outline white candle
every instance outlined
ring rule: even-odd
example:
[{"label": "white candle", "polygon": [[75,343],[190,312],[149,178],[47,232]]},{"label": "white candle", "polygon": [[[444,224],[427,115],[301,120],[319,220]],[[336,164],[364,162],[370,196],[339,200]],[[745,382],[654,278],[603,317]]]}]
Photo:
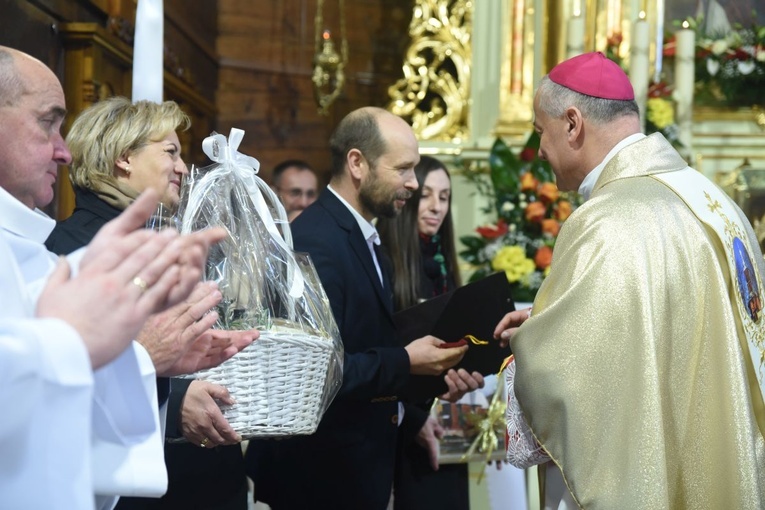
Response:
[{"label": "white candle", "polygon": [[163,35],[164,17],[163,0],[140,0],[137,5],[134,44],[134,60],[132,82],[132,101],[145,100],[159,103],[163,102]]},{"label": "white candle", "polygon": [[629,77],[634,90],[636,101],[640,110],[641,124],[644,128],[645,124],[646,105],[649,79],[649,50],[650,44],[649,25],[646,19],[645,12],[641,11],[638,19],[634,22],[630,46],[630,56]]},{"label": "white candle", "polygon": [[569,18],[567,25],[567,58],[571,58],[580,54],[584,53],[585,20],[584,19],[580,12],[575,12],[575,15]]},{"label": "white candle", "polygon": [[676,119],[679,129],[679,136],[681,143],[689,150],[692,142],[692,110],[695,75],[695,32],[689,28],[689,23],[685,21],[682,28],[676,32],[675,83]]},{"label": "white candle", "polygon": [[664,23],[665,13],[664,0],[656,0],[657,17],[656,26],[656,54],[655,63],[654,82],[660,82],[663,62]]}]

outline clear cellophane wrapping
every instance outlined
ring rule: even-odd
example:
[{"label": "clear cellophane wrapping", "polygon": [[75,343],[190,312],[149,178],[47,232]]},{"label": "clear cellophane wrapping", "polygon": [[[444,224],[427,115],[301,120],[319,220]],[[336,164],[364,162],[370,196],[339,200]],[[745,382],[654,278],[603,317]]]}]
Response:
[{"label": "clear cellophane wrapping", "polygon": [[342,376],[343,347],[327,296],[308,254],[293,252],[291,235],[284,208],[268,185],[257,176],[259,162],[236,151],[244,132],[233,128],[230,137],[214,134],[205,140],[203,148],[214,164],[191,172],[183,183],[178,218],[182,233],[213,227],[224,227],[229,234],[224,240],[210,249],[204,279],[217,282],[223,297],[217,308],[219,316],[216,328],[224,330],[259,329],[260,337],[251,345],[218,367],[196,373],[193,377],[226,386],[237,404],[222,407],[225,418],[242,437],[271,437],[312,433],[340,387]]}]

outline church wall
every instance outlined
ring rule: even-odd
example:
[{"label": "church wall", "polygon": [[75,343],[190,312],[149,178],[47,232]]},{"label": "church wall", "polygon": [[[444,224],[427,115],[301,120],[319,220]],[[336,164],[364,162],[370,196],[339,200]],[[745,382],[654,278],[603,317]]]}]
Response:
[{"label": "church wall", "polygon": [[[70,113],[64,127],[64,132],[75,116],[93,101],[105,95],[116,94],[130,96],[130,78],[132,25],[135,17],[136,0],[0,0],[0,43],[26,52],[46,63],[59,76],[67,96],[67,107]],[[184,136],[189,139],[190,154],[197,154],[190,162],[201,163],[201,140],[212,128],[216,120],[214,102],[218,81],[218,57],[215,50],[217,31],[217,2],[209,0],[164,0],[165,19],[164,36],[166,51],[166,97],[179,100],[178,87],[184,87],[190,92],[182,95],[198,97],[197,101],[184,107],[195,121],[191,132]],[[73,197],[65,171],[61,170],[55,199],[46,212],[61,219],[69,215],[73,207]],[[90,31],[94,27],[94,37],[81,44],[66,43],[72,38],[72,26],[78,27],[75,31]],[[99,69],[89,70],[81,63],[85,54],[96,62]],[[168,72],[178,78],[174,87],[167,87]],[[76,52],[81,53],[75,58],[66,58]]]},{"label": "church wall", "polygon": [[[136,0],[0,0],[0,44],[10,46],[27,52],[51,66],[63,81],[63,45],[60,29],[61,23],[96,23],[106,28],[110,16],[134,22]],[[217,2],[208,0],[165,0],[165,45],[176,58],[179,67],[192,76],[195,88],[202,94],[212,100],[217,86],[217,57],[215,50],[217,31]]]},{"label": "church wall", "polygon": [[[332,131],[345,114],[356,108],[367,105],[384,106],[388,102],[387,87],[401,77],[401,62],[408,40],[408,26],[413,6],[413,0],[345,0],[345,20],[349,52],[344,90],[325,116],[318,114],[311,79],[315,49],[315,20],[317,2],[305,0],[219,0],[218,18],[219,35],[216,48],[220,58],[219,84],[216,103],[219,112],[218,125],[220,132],[227,133],[232,126],[247,131],[240,150],[260,160],[262,169],[261,176],[268,181],[273,166],[287,158],[304,159],[316,169],[322,183],[328,182],[329,168],[328,140]],[[341,36],[338,1],[324,0],[324,28],[330,29],[339,53]]]},{"label": "church wall", "polygon": [[[345,22],[349,53],[344,90],[325,116],[318,113],[311,80],[315,50],[315,21],[317,2],[306,0],[165,0],[165,44],[175,64],[169,70],[188,77],[199,94],[215,105],[216,111],[204,126],[227,134],[232,126],[247,131],[241,150],[261,160],[263,178],[269,179],[272,167],[285,158],[302,158],[317,169],[322,185],[329,180],[328,138],[340,119],[353,109],[366,105],[385,106],[389,100],[387,88],[402,76],[401,65],[409,42],[408,27],[414,0],[345,0]],[[60,28],[67,23],[91,23],[106,28],[111,17],[134,23],[136,0],[0,0],[0,45],[7,45],[29,53],[50,66],[65,84],[66,80],[64,38]],[[339,1],[324,0],[323,27],[330,29],[339,52],[341,39]],[[48,212],[59,217],[67,216],[71,203],[57,207],[58,197]],[[67,106],[74,116],[86,105],[72,104]],[[129,83],[115,93],[129,94]],[[188,163],[205,164],[193,159]]]}]

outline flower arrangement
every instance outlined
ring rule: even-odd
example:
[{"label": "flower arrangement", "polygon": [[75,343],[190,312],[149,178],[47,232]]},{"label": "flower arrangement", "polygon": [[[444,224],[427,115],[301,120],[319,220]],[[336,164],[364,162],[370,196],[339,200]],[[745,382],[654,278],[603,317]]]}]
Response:
[{"label": "flower arrangement", "polygon": [[662,81],[654,82],[649,85],[646,104],[646,124],[645,131],[647,135],[656,132],[662,133],[668,141],[676,147],[682,146],[679,137],[679,126],[675,123],[674,102],[672,96],[672,88]]},{"label": "flower arrangement", "polygon": [[495,272],[504,271],[513,289],[513,298],[519,302],[531,302],[549,271],[553,247],[562,223],[567,219],[577,202],[559,191],[554,183],[554,176],[548,163],[538,158],[539,136],[533,132],[517,158],[503,140],[497,139],[492,147],[488,162],[488,173],[473,169],[465,172],[466,177],[475,184],[479,194],[487,199],[488,205],[483,210],[496,216],[496,222],[476,228],[476,235],[463,236],[459,239],[466,248],[459,255],[475,269],[469,280],[475,281]]},{"label": "flower arrangement", "polygon": [[688,19],[691,27],[696,31],[696,79],[697,83],[696,98],[698,103],[734,106],[749,106],[762,104],[765,100],[762,95],[762,91],[765,86],[765,28],[753,24],[748,27],[736,23],[729,33],[702,33],[701,24],[704,18]]},{"label": "flower arrangement", "polygon": [[627,72],[622,55],[622,47],[624,40],[623,34],[620,32],[615,32],[607,38],[605,52],[606,57],[616,63]]}]

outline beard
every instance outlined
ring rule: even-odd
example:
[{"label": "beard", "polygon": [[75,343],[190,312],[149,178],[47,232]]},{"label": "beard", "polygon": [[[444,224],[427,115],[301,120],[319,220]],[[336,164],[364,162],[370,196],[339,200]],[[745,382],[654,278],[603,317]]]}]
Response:
[{"label": "beard", "polygon": [[386,189],[383,183],[381,183],[373,171],[372,177],[361,186],[359,190],[359,200],[362,206],[375,217],[393,218],[397,216],[401,209],[396,207],[396,200],[407,200],[412,197],[412,192],[406,190],[402,191],[390,190]]}]

